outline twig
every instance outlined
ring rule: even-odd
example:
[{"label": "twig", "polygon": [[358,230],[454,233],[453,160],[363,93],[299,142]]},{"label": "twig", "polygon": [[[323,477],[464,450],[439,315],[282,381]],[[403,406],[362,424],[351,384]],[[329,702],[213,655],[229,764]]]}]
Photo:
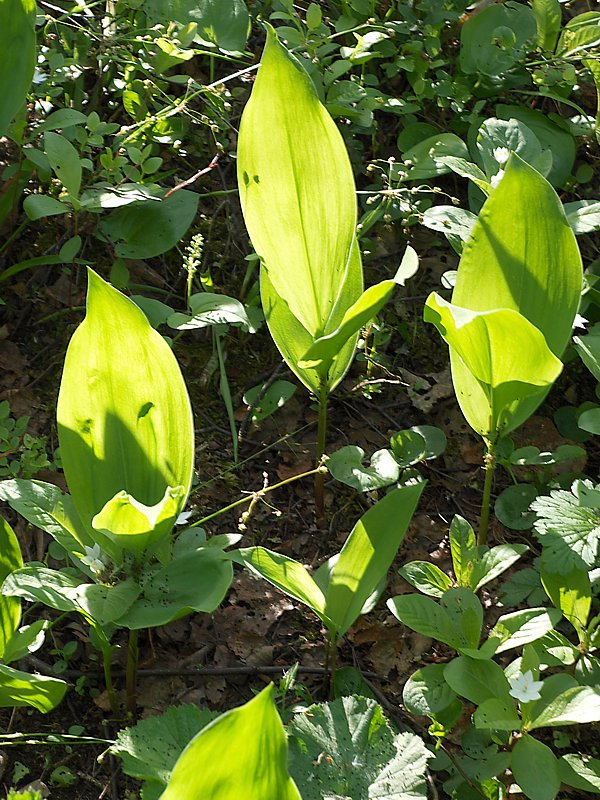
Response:
[{"label": "twig", "polygon": [[198,171],[191,177],[181,182],[169,190],[162,199],[165,200],[173,194],[181,189],[194,183],[197,179],[206,174],[216,167],[220,154],[218,152],[208,166]]}]

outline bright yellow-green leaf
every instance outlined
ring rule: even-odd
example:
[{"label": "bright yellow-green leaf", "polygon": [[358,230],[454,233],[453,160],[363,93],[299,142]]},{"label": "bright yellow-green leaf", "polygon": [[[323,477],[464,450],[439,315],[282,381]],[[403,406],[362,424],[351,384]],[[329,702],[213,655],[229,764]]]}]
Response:
[{"label": "bright yellow-green leaf", "polygon": [[325,598],[322,592],[306,568],[300,563],[284,555],[257,546],[257,547],[242,548],[234,552],[231,557],[233,561],[242,565],[279,588],[287,594],[303,602],[321,618],[329,628],[330,623],[325,614]]},{"label": "bright yellow-green leaf", "polygon": [[396,276],[391,280],[386,280],[368,288],[345,313],[338,327],[332,332],[317,339],[307,351],[298,365],[302,368],[315,368],[327,375],[330,371],[330,366],[343,346],[347,342],[380,311],[390,298],[396,284],[404,285],[405,280],[413,275],[418,268],[418,258],[414,250],[409,246],[405,252],[405,256]]},{"label": "bright yellow-green leaf", "polygon": [[[261,291],[267,322],[275,341],[283,356],[306,386],[314,390],[321,382],[312,370],[299,367],[298,362],[315,340],[336,330],[348,309],[362,294],[362,271],[359,251],[355,241],[356,210],[355,189],[351,166],[343,140],[334,122],[321,102],[307,73],[279,42],[273,29],[269,27],[265,49],[256,81],[242,118],[238,146],[238,180],[244,217],[254,248],[261,257]],[[327,381],[329,389],[342,378],[352,356],[356,336],[351,334],[351,343],[345,344]],[[288,337],[292,327],[305,339],[301,349]]]},{"label": "bright yellow-green leaf", "polygon": [[139,558],[150,545],[157,545],[171,530],[185,500],[185,490],[182,486],[173,488],[168,487],[163,498],[154,506],[146,506],[124,491],[117,493],[92,520],[92,526],[125,549],[133,551]]},{"label": "bright yellow-green leaf", "polygon": [[[545,178],[513,153],[506,166],[505,174],[484,205],[462,254],[452,301],[457,306],[475,311],[490,311],[496,309],[511,309],[520,313],[543,334],[551,351],[560,358],[570,338],[573,320],[579,304],[582,282],[582,265],[578,247],[557,194]],[[455,389],[460,398],[461,407],[467,419],[481,419],[481,387],[456,353],[451,353],[452,375]],[[507,431],[516,428],[530,415],[544,398],[545,390],[523,398],[511,411],[511,420]],[[486,423],[480,421],[476,430],[485,429]]]},{"label": "bright yellow-green leaf", "polygon": [[192,474],[194,450],[192,414],[188,394],[178,365],[172,352],[160,334],[152,329],[142,311],[131,301],[90,270],[86,318],[75,332],[68,347],[58,401],[57,414],[61,454],[66,477],[75,505],[83,523],[90,527],[92,520],[116,494],[124,491],[145,506],[153,506],[162,500],[168,487],[184,487],[180,501],[182,506],[189,490]]},{"label": "bright yellow-green leaf", "polygon": [[61,680],[40,675],[32,675],[5,665],[0,664],[0,707],[20,707],[31,706],[43,713],[47,713],[60,703],[67,689],[67,684]]},{"label": "bright yellow-green leaf", "polygon": [[[0,515],[0,585],[11,572],[22,567],[23,563],[18,541],[10,525]],[[3,658],[8,643],[19,626],[21,614],[21,601],[18,597],[0,595],[0,659]]]},{"label": "bright yellow-green leaf", "polygon": [[259,694],[244,705],[223,714],[201,730],[184,751],[175,765],[170,781],[160,800],[251,800],[302,800],[287,768],[287,745],[285,733],[273,701],[273,686],[269,685]]},{"label": "bright yellow-green leaf", "polygon": [[434,324],[450,347],[453,369],[457,363],[469,377],[469,394],[463,394],[462,384],[454,383],[458,401],[469,424],[484,437],[489,437],[501,429],[508,431],[514,427],[514,411],[519,408],[524,398],[544,392],[560,374],[563,364],[550,350],[542,333],[522,315],[511,309],[497,309],[485,312],[476,312],[450,304],[433,292],[426,302],[424,320]]},{"label": "bright yellow-green leaf", "polygon": [[386,575],[396,555],[425,486],[425,482],[393,489],[363,515],[352,531],[340,553],[331,573],[326,593],[325,613],[334,623],[337,636],[343,635],[357,619],[366,601]]},{"label": "bright yellow-green leaf", "polygon": [[0,0],[0,51],[2,55],[0,62],[0,136],[4,135],[12,119],[24,103],[34,74],[36,59],[36,46],[35,23],[36,7],[35,0]]}]

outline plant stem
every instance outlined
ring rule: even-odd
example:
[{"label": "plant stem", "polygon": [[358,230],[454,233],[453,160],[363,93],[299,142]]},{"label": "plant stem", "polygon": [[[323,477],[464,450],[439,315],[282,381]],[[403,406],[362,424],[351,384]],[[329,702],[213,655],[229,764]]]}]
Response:
[{"label": "plant stem", "polygon": [[485,477],[480,518],[477,541],[478,545],[487,545],[487,539],[492,485],[496,462],[493,442],[486,441],[486,452],[484,457],[485,469]]},{"label": "plant stem", "polygon": [[[323,456],[325,452],[326,444],[327,414],[328,406],[328,391],[324,380],[320,386],[318,401],[319,405],[319,412],[316,451],[316,460],[317,466],[321,464]],[[323,471],[318,471],[315,477],[315,485],[314,490],[315,496],[316,514],[318,518],[324,517],[324,483],[325,475]]]},{"label": "plant stem", "polygon": [[102,647],[103,667],[105,681],[110,707],[114,717],[120,717],[120,710],[113,684],[112,677],[112,647],[108,646]]},{"label": "plant stem", "polygon": [[129,714],[135,714],[137,705],[137,695],[136,688],[138,660],[138,630],[130,630],[128,643],[126,673],[126,709]]},{"label": "plant stem", "polygon": [[330,669],[330,685],[329,689],[330,693],[330,698],[332,701],[335,697],[335,676],[337,668],[337,636],[331,634],[330,643],[330,656],[328,660]]}]

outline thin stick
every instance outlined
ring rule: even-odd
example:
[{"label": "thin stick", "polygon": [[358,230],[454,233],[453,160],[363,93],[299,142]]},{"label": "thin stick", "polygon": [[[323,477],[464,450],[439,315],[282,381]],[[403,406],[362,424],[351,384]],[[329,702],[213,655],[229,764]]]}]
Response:
[{"label": "thin stick", "polygon": [[216,167],[217,165],[220,154],[218,152],[211,161],[209,165],[195,173],[193,176],[181,182],[172,188],[164,195],[162,199],[166,199],[176,192],[194,183],[197,179],[206,174]]}]

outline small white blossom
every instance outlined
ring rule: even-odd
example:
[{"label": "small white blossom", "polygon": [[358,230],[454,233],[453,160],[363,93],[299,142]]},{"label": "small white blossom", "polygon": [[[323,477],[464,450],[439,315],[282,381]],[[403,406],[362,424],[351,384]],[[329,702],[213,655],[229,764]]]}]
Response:
[{"label": "small white blossom", "polygon": [[503,177],[505,173],[504,169],[500,169],[497,174],[491,177],[490,181],[491,187],[496,188]]},{"label": "small white blossom", "polygon": [[541,695],[539,691],[543,685],[543,681],[533,681],[533,671],[529,670],[522,674],[518,674],[514,677],[509,679],[510,688],[509,693],[511,696],[524,703],[540,699]]},{"label": "small white blossom", "polygon": [[184,511],[179,514],[176,520],[175,525],[185,525],[188,521],[192,515],[193,511]]},{"label": "small white blossom", "polygon": [[80,559],[82,563],[89,567],[93,572],[97,574],[103,571],[106,566],[100,557],[101,556],[100,545],[97,543],[92,547],[85,546],[85,555]]},{"label": "small white blossom", "polygon": [[507,162],[510,155],[510,150],[505,147],[498,147],[493,149],[493,155],[498,164],[502,166]]},{"label": "small white blossom", "polygon": [[585,329],[585,327],[590,321],[579,314],[576,314],[573,323],[573,329],[582,328],[580,329]]}]

